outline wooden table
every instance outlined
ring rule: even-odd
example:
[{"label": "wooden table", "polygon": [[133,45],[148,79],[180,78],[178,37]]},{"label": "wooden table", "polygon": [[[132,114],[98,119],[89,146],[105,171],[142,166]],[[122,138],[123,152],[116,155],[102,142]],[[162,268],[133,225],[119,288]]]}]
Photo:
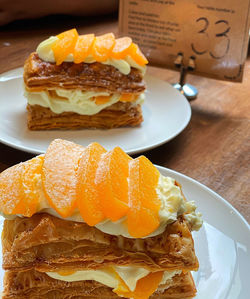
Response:
[{"label": "wooden table", "polygon": [[[188,126],[180,135],[170,142],[155,149],[144,153],[150,159],[156,164],[170,168],[185,174],[208,186],[227,200],[250,222],[250,208],[249,183],[250,178],[249,163],[250,121],[250,58],[248,58],[245,67],[244,83],[240,84],[219,81],[193,76],[188,76],[188,81],[199,88],[199,98],[192,103],[192,118]],[[117,33],[117,15],[99,18],[46,18],[39,21],[20,22],[0,28],[0,73],[23,65],[24,60],[36,47],[39,42],[49,36],[74,27],[78,28],[80,34],[92,32],[98,34],[111,31]],[[0,144],[0,171],[16,163],[30,159],[33,155]],[[178,73],[167,70],[149,67],[147,72],[171,83],[178,82]]]}]

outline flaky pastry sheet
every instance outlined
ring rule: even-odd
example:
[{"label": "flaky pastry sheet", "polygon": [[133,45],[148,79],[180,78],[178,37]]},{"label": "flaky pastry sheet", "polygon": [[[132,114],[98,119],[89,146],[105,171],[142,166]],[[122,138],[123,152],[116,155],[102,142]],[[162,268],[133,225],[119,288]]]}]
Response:
[{"label": "flaky pastry sheet", "polygon": [[[3,299],[9,299],[16,298],[20,299],[33,298],[61,299],[78,298],[106,298],[104,299],[113,298],[121,298],[112,291],[112,289],[96,281],[88,281],[66,282],[50,278],[46,273],[42,273],[34,270],[29,270],[17,272],[7,271],[4,278],[5,284]],[[196,290],[190,273],[183,274],[177,275],[170,280],[165,285],[161,285],[159,289],[149,298],[153,299],[170,299],[189,298],[195,295]]]},{"label": "flaky pastry sheet", "polygon": [[122,74],[121,72],[111,65],[106,65],[99,63],[81,63],[77,64],[70,62],[64,62],[60,65],[56,65],[55,63],[46,62],[40,59],[35,52],[30,54],[24,65],[24,76],[23,74],[25,85],[29,88],[33,88],[41,90],[52,88],[79,89],[83,90],[104,91],[120,93],[142,93],[145,89],[145,85],[140,71],[134,68],[131,68],[131,72],[127,75]]},{"label": "flaky pastry sheet", "polygon": [[154,237],[142,239],[133,239],[106,234],[94,227],[91,227],[84,223],[63,220],[47,214],[42,213],[33,215],[31,218],[21,218],[17,217],[13,220],[5,220],[2,236],[3,258],[3,268],[6,270],[17,270],[34,268],[40,271],[74,270],[103,268],[109,265],[133,265],[146,268],[151,271],[184,269],[187,270],[196,270],[198,267],[198,261],[195,254],[192,236],[187,223],[181,218],[169,225],[163,233]]},{"label": "flaky pastry sheet", "polygon": [[48,108],[43,107],[38,105],[27,105],[28,115],[28,122],[27,122],[29,130],[41,130],[64,129],[96,128],[103,129],[108,129],[120,127],[133,126],[138,126],[143,120],[141,106],[129,103],[118,102],[102,110],[98,113],[93,115],[82,115],[72,112],[65,112],[58,114],[54,113]]}]

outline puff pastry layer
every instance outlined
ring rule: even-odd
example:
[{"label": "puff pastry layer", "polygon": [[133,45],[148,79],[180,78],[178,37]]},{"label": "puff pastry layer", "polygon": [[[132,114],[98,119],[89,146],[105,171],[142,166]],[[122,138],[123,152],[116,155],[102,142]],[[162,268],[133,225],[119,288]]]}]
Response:
[{"label": "puff pastry layer", "polygon": [[36,52],[30,54],[24,65],[24,81],[29,90],[42,90],[52,88],[76,89],[98,91],[107,91],[111,93],[115,92],[118,93],[142,93],[145,89],[145,84],[144,84],[141,72],[134,68],[132,68],[129,74],[125,75],[118,71],[115,67],[98,63],[81,63],[77,64],[70,62],[64,62],[60,65],[43,61],[38,56]]},{"label": "puff pastry layer", "polygon": [[[95,281],[88,281],[66,282],[53,279],[44,273],[33,270],[26,270],[28,271],[17,272],[7,271],[4,278],[5,282],[5,287],[3,299],[9,299],[16,298],[20,299],[35,298],[44,298],[53,299],[58,298],[62,299],[77,298],[85,298],[87,299],[102,298],[106,299],[111,298],[122,298],[115,294],[112,289],[102,284]],[[160,288],[149,298],[156,299],[166,299],[189,298],[195,295],[196,291],[192,277],[189,273],[177,275],[165,284],[160,286]]]},{"label": "puff pastry layer", "polygon": [[109,129],[119,127],[124,127],[128,126],[132,127],[140,125],[143,120],[141,106],[129,103],[118,102],[102,110],[98,113],[93,115],[82,115],[72,112],[65,112],[58,114],[54,113],[48,108],[43,107],[38,105],[27,105],[28,115],[28,121],[27,125],[30,130],[40,130],[63,129],[97,128],[102,129]]},{"label": "puff pastry layer", "polygon": [[31,218],[22,218],[18,217],[13,220],[5,220],[2,237],[3,257],[3,268],[6,270],[18,271],[20,270],[33,269],[44,272],[51,271],[93,269],[102,268],[111,265],[134,265],[146,268],[151,271],[168,270],[194,270],[198,269],[198,261],[195,254],[193,241],[191,233],[187,224],[181,217],[173,223],[168,225],[165,231],[161,234],[154,237],[142,239],[132,239],[119,236],[113,236],[102,232],[95,227],[91,227],[84,223],[63,220],[50,215],[41,213],[33,215]]}]

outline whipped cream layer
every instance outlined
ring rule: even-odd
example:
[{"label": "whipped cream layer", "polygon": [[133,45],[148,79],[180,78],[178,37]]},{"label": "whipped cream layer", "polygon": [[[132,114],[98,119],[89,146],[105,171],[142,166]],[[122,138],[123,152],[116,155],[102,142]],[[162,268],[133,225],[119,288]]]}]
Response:
[{"label": "whipped cream layer", "polygon": [[[54,89],[49,91],[47,90],[39,91],[35,92],[35,91],[30,92],[25,89],[24,95],[30,105],[37,105],[48,108],[52,111],[57,114],[64,112],[74,112],[83,115],[93,115],[110,106],[118,102],[121,98],[121,94],[111,94],[111,95],[107,92],[100,92],[76,90]],[[108,102],[101,104],[96,104],[93,98],[100,96],[111,96]],[[137,100],[130,103],[138,104],[142,104],[144,101],[145,95],[141,94]]]},{"label": "whipped cream layer", "polygon": [[[125,59],[116,59],[110,58],[103,62],[100,62],[103,64],[110,65],[114,67],[119,70],[119,71],[125,75],[129,74],[131,70],[131,67],[138,69],[144,75],[146,70],[146,66],[142,66],[137,64],[130,56],[126,56]],[[52,48],[53,44],[59,39],[55,36],[51,36],[51,37],[45,40],[39,44],[36,50],[37,53],[40,59],[47,62],[55,63],[55,59],[54,54]],[[92,57],[94,56],[89,55],[89,56],[85,58],[84,63],[93,63],[97,61]],[[69,54],[64,61],[67,62],[74,62],[74,59],[73,54]]]},{"label": "whipped cream layer", "polygon": [[[151,272],[146,269],[133,266],[114,266],[112,271],[112,268],[103,269],[99,270],[85,270],[77,271],[71,274],[67,275],[62,275],[56,272],[46,272],[47,275],[54,279],[70,282],[77,281],[95,280],[96,281],[111,288],[116,289],[119,285],[120,281],[117,277],[117,273],[120,276],[131,292],[135,290],[138,280],[146,276]],[[163,275],[162,279],[159,285],[163,285],[169,280],[176,275],[181,273],[181,270],[176,270],[172,271],[165,271]]]},{"label": "whipped cream layer", "polygon": [[[160,175],[156,191],[161,202],[161,207],[159,213],[160,224],[155,231],[146,237],[152,237],[163,233],[167,225],[175,221],[179,215],[184,214],[185,219],[189,222],[192,230],[199,230],[202,225],[201,213],[196,213],[196,204],[192,201],[186,201],[181,191],[180,187],[175,184],[175,180],[172,178]],[[85,222],[77,208],[69,218],[63,218],[52,208],[50,206],[46,198],[42,183],[41,174],[37,174],[34,178],[36,182],[36,188],[38,189],[38,193],[40,197],[39,204],[37,208],[37,213],[44,212],[62,219],[79,222]],[[112,235],[121,236],[129,238],[133,238],[128,232],[126,221],[126,217],[124,217],[114,223],[110,220],[106,220],[97,224],[96,228],[105,233]],[[2,215],[8,219],[12,219],[18,216],[22,217],[22,215]]]}]

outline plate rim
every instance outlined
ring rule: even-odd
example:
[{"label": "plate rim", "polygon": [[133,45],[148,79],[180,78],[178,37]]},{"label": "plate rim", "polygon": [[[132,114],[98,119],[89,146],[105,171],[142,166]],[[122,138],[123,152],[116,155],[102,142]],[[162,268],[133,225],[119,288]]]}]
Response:
[{"label": "plate rim", "polygon": [[[145,74],[145,80],[150,80],[151,78],[156,79],[167,85],[172,88],[172,91],[177,93],[179,97],[181,97],[185,106],[186,113],[185,118],[185,122],[183,122],[176,132],[168,137],[158,142],[152,143],[147,146],[134,147],[131,149],[124,151],[128,154],[132,155],[148,151],[155,148],[160,146],[170,141],[183,132],[190,122],[192,115],[192,111],[191,106],[185,96],[180,93],[175,89],[174,89],[170,83],[150,74]],[[27,146],[18,144],[14,142],[4,139],[0,136],[0,142],[15,149],[25,152],[33,154],[41,154],[45,153],[44,151],[35,149],[31,146]],[[8,81],[12,79],[19,78],[20,74],[18,73],[23,71],[23,67],[18,67],[5,72],[0,74],[0,82]],[[13,73],[13,78],[8,78],[1,80],[1,77],[9,76]],[[15,72],[17,73],[15,76]]]}]

